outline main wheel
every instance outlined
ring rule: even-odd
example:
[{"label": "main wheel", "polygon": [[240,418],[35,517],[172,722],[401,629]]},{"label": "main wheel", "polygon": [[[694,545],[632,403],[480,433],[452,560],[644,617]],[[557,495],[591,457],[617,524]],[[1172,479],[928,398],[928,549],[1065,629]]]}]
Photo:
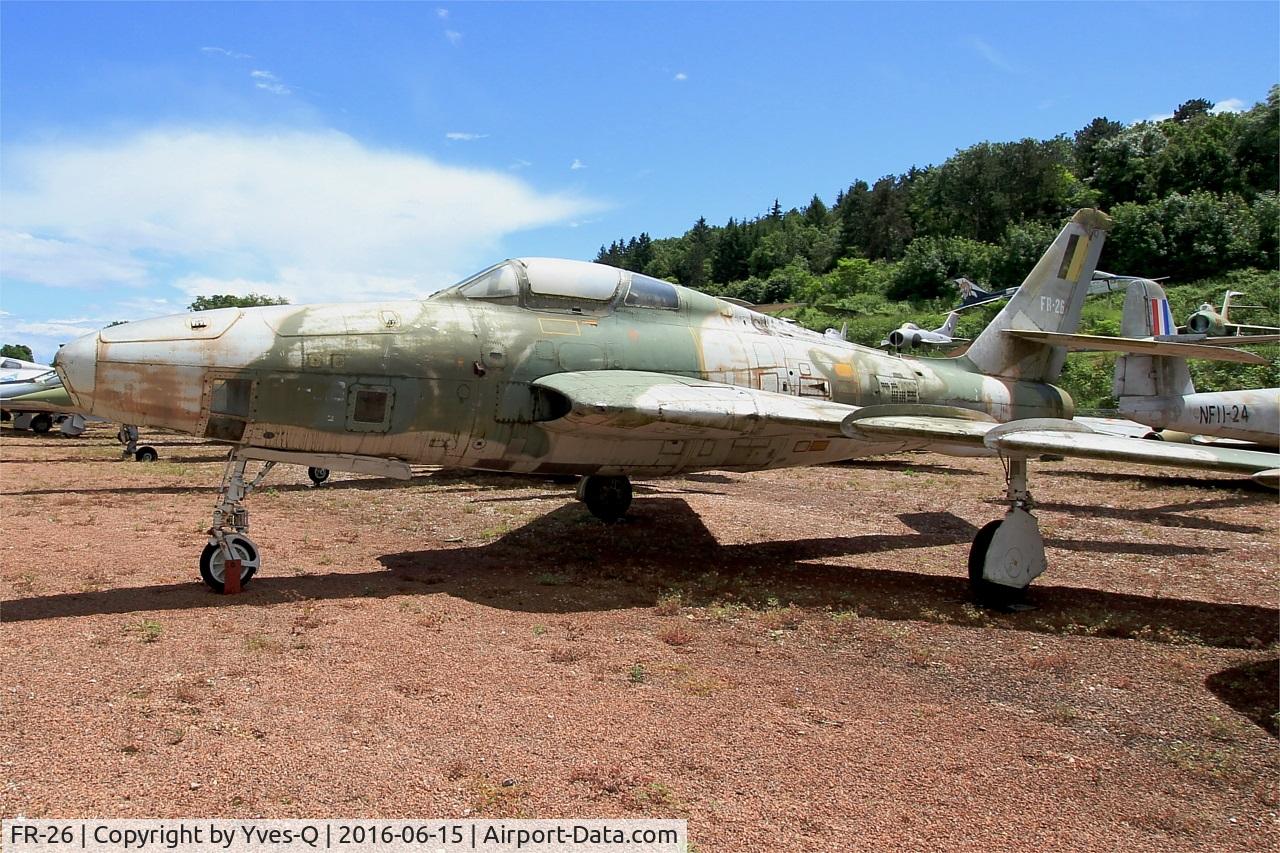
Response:
[{"label": "main wheel", "polygon": [[993,539],[997,530],[1003,522],[1002,518],[990,522],[981,528],[975,537],[968,558],[968,570],[970,591],[975,603],[979,605],[996,609],[1004,609],[1022,598],[1024,591],[989,581],[984,576],[984,564]]},{"label": "main wheel", "polygon": [[[200,559],[200,573],[203,580],[213,591],[220,593],[224,592],[225,570],[225,559],[221,549],[217,544],[211,543],[205,546]],[[240,580],[242,589],[258,570],[260,563],[259,553],[253,542],[244,534],[232,533],[226,537],[232,553],[242,562]]]},{"label": "main wheel", "polygon": [[326,468],[316,467],[308,467],[307,473],[314,485],[319,485],[327,481],[330,475],[330,470]]},{"label": "main wheel", "polygon": [[49,432],[53,425],[52,417],[49,414],[41,413],[34,416],[30,424],[31,431],[38,434],[44,434]]},{"label": "main wheel", "polygon": [[609,476],[591,475],[583,478],[578,485],[578,498],[585,503],[591,514],[605,522],[615,522],[626,513],[632,500],[632,486],[627,476]]},{"label": "main wheel", "polygon": [[141,462],[154,462],[158,460],[158,451],[154,448],[150,446],[143,446],[136,451],[134,455],[136,461]]}]

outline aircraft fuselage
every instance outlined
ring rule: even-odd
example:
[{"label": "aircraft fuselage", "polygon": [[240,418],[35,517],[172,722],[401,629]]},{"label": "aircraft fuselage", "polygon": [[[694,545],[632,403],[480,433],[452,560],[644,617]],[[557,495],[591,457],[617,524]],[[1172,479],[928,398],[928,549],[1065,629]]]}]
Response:
[{"label": "aircraft fuselage", "polygon": [[619,441],[558,434],[537,421],[529,382],[557,372],[618,369],[664,373],[857,406],[927,403],[984,411],[1000,421],[1034,417],[1071,417],[1070,396],[1053,385],[983,376],[958,359],[908,358],[827,338],[789,323],[677,286],[678,306],[628,305],[626,280],[609,300],[569,306],[530,307],[525,294],[504,301],[468,297],[456,287],[423,301],[220,309],[112,326],[66,346],[58,370],[78,403],[94,415],[122,422],[140,422],[241,445],[303,453],[338,453],[478,469],[549,473],[665,473],[712,468],[744,470],[812,464],[897,449],[834,437],[828,441],[797,441],[783,437]]}]

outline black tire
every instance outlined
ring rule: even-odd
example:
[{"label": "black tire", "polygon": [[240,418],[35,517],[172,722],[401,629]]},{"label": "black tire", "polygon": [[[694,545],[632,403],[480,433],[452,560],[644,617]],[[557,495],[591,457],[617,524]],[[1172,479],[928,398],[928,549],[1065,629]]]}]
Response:
[{"label": "black tire", "polygon": [[986,580],[983,576],[984,562],[996,532],[1004,520],[998,519],[990,522],[982,527],[974,538],[968,557],[968,570],[970,591],[974,602],[980,606],[996,609],[1006,609],[1023,598],[1024,590],[1009,587]]},{"label": "black tire", "polygon": [[330,469],[312,466],[307,469],[307,473],[313,484],[317,486],[325,482],[330,478]]},{"label": "black tire", "polygon": [[1152,431],[1143,436],[1143,439],[1148,440],[1160,441],[1164,441],[1164,437],[1158,432]]},{"label": "black tire", "polygon": [[143,446],[136,451],[134,455],[136,461],[149,463],[157,461],[159,456],[158,451],[154,448],[150,446]]},{"label": "black tire", "polygon": [[604,476],[592,475],[584,478],[580,486],[580,496],[593,516],[607,523],[616,522],[624,516],[631,504],[633,493],[629,478],[622,476]]},{"label": "black tire", "polygon": [[53,419],[49,414],[41,413],[34,416],[30,424],[30,430],[37,434],[45,434],[49,432],[53,425]]},{"label": "black tire", "polygon": [[[215,556],[220,556],[218,546],[211,543],[206,545],[201,555],[199,564],[201,577],[205,584],[220,595],[225,589],[223,579],[218,576],[222,574],[221,560],[215,560]],[[228,538],[232,540],[232,549],[242,556],[241,588],[243,589],[255,574],[259,566],[259,555],[253,542],[246,537],[239,534],[230,534]]]}]

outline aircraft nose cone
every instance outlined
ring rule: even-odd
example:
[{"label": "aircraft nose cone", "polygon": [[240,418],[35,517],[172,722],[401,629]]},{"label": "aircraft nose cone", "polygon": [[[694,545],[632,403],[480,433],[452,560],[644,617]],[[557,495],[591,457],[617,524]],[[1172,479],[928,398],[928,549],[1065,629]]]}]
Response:
[{"label": "aircraft nose cone", "polygon": [[81,337],[61,347],[55,356],[54,365],[63,381],[65,387],[80,408],[90,412],[92,405],[92,398],[95,388],[97,353],[99,337],[96,332]]}]

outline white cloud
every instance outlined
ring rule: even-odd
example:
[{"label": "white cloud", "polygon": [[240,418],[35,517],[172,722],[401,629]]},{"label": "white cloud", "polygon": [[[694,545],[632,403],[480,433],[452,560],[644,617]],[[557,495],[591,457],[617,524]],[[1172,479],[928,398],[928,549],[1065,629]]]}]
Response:
[{"label": "white cloud", "polygon": [[0,277],[56,287],[95,287],[103,285],[139,285],[145,283],[148,269],[144,263],[110,246],[87,244],[82,242],[38,237],[24,231],[5,228],[0,230]]},{"label": "white cloud", "polygon": [[977,37],[970,37],[967,44],[992,66],[1002,71],[1013,72],[1014,68],[1004,59],[1002,55],[982,39]]},{"label": "white cloud", "polygon": [[579,159],[575,158],[570,165],[570,170],[580,170],[588,168],[586,164]]},{"label": "white cloud", "polygon": [[60,339],[64,342],[98,330],[105,324],[97,321],[80,318],[71,320],[23,321],[6,322],[4,326],[5,333],[11,335]]},{"label": "white cloud", "polygon": [[435,11],[438,18],[442,20],[448,19],[449,15],[449,10],[445,8],[437,8]]},{"label": "white cloud", "polygon": [[1243,100],[1236,98],[1230,98],[1217,102],[1210,111],[1212,114],[1227,113],[1236,113],[1243,112],[1248,108],[1246,104]]},{"label": "white cloud", "polygon": [[371,148],[338,131],[265,131],[162,129],[99,143],[46,143],[5,149],[5,203],[0,209],[0,274],[6,282],[79,285],[178,282],[183,293],[208,292],[215,282],[286,295],[297,302],[357,300],[370,295],[406,297],[431,291],[490,260],[500,240],[510,232],[565,223],[601,208],[601,204],[572,194],[539,192],[506,171],[451,167],[420,155]]},{"label": "white cloud", "polygon": [[292,93],[292,89],[281,81],[276,75],[269,71],[265,70],[252,70],[249,75],[254,79],[255,87],[277,95],[288,95]]},{"label": "white cloud", "polygon": [[449,132],[445,134],[445,138],[451,141],[473,141],[488,138],[490,134],[484,134],[465,132]]},{"label": "white cloud", "polygon": [[685,72],[681,71],[674,74],[673,80],[679,82],[683,82],[688,80],[688,76]]},{"label": "white cloud", "polygon": [[250,55],[244,53],[232,51],[221,47],[213,46],[200,47],[201,52],[210,55],[219,55],[238,60],[251,59]]},{"label": "white cloud", "polygon": [[449,29],[451,30],[446,30],[444,34],[446,38],[451,44],[456,45],[460,44],[463,38],[462,33]]},{"label": "white cloud", "polygon": [[507,168],[514,170],[518,170],[526,168],[533,165],[533,162],[523,159],[517,159]]},{"label": "white cloud", "polygon": [[1166,113],[1159,113],[1150,115],[1141,121],[1156,123],[1171,119],[1173,118],[1173,112],[1168,112]]}]

